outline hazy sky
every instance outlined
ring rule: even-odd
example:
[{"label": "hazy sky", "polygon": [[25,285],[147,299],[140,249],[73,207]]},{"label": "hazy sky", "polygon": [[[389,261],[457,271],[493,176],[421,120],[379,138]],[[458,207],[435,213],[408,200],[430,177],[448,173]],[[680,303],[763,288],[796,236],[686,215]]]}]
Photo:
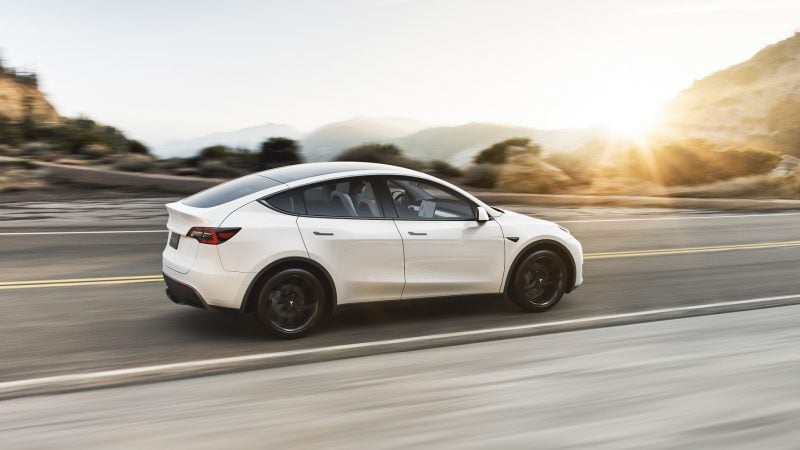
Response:
[{"label": "hazy sky", "polygon": [[158,0],[38,1],[0,0],[0,46],[10,64],[39,71],[43,88],[63,115],[83,114],[116,126],[149,144],[270,122],[286,123],[303,129],[356,115],[412,117],[436,123],[491,121],[547,128],[608,124],[624,128],[635,124],[696,79],[745,59],[766,45],[790,36],[800,25],[800,0],[280,0],[174,1]]}]

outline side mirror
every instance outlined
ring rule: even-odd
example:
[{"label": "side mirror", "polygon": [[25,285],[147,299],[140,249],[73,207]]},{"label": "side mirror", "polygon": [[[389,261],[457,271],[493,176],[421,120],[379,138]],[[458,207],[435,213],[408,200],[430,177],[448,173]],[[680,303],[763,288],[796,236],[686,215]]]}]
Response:
[{"label": "side mirror", "polygon": [[477,209],[477,221],[481,223],[489,221],[490,219],[488,212],[482,207],[479,206]]}]

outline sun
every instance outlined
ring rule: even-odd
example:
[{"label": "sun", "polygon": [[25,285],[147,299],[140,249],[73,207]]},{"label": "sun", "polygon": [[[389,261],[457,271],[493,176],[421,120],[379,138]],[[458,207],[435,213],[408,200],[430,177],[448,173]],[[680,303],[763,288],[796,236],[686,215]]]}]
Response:
[{"label": "sun", "polygon": [[613,83],[604,87],[598,96],[599,100],[593,108],[596,115],[596,121],[615,135],[636,139],[643,139],[654,130],[657,125],[657,116],[664,103],[664,99],[670,96],[666,93],[654,86],[631,83]]},{"label": "sun", "polygon": [[653,129],[655,112],[647,110],[643,108],[637,108],[633,106],[627,106],[614,110],[610,110],[602,122],[602,125],[614,134],[622,137],[637,138],[643,138]]}]

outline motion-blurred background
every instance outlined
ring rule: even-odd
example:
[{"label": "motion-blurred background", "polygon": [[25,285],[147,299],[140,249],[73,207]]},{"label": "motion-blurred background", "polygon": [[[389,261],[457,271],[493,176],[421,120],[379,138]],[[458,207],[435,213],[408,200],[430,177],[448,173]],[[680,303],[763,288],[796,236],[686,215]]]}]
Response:
[{"label": "motion-blurred background", "polygon": [[799,198],[798,161],[800,154],[800,37],[797,33],[800,4],[782,1],[708,0],[688,2],[674,0],[530,1],[370,0],[263,2],[241,0],[230,2],[3,2],[0,33],[0,154],[3,159],[0,191],[43,189],[52,183],[39,161],[142,173],[228,178],[272,166],[297,162],[348,159],[386,162],[425,170],[475,187],[509,192]]},{"label": "motion-blurred background", "polygon": [[[418,447],[523,448],[796,448],[800,438],[800,326],[800,2],[792,0],[112,0],[0,1],[0,448],[354,448]],[[282,165],[330,159],[382,162],[423,170],[464,186],[490,204],[560,223],[578,237],[585,251],[584,284],[545,315],[525,315],[498,298],[440,299],[345,305],[318,332],[298,341],[271,340],[250,316],[215,314],[173,304],[165,298],[160,255],[166,243],[164,204],[236,176]]]}]

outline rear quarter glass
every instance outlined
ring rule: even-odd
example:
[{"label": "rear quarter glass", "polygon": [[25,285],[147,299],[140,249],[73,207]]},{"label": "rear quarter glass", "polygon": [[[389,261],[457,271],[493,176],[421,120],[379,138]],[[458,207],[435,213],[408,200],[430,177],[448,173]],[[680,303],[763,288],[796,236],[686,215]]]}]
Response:
[{"label": "rear quarter glass", "polygon": [[208,208],[217,206],[257,192],[283,184],[267,177],[253,174],[232,180],[213,187],[191,196],[180,202],[191,207],[204,208]]}]

